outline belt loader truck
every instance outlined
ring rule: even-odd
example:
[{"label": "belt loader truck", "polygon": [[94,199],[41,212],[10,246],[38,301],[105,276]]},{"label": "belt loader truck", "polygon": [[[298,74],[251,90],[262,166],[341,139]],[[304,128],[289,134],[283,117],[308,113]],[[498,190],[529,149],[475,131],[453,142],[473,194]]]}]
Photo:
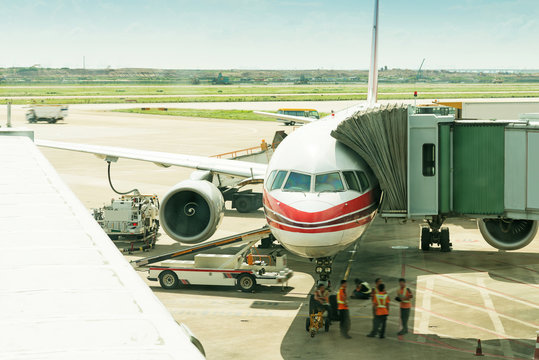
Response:
[{"label": "belt loader truck", "polygon": [[[253,246],[258,242],[272,236],[267,226],[259,229],[207,242],[169,253],[132,261],[131,264],[136,268],[147,267],[149,281],[159,281],[161,286],[165,289],[174,289],[184,285],[210,285],[235,286],[246,293],[254,291],[257,285],[277,285],[286,286],[293,275],[293,271],[287,267],[287,254],[280,254],[278,250],[267,254],[258,254]],[[240,243],[246,243],[236,254],[196,254],[193,260],[175,260],[174,258],[207,250],[218,247],[226,247]]]}]

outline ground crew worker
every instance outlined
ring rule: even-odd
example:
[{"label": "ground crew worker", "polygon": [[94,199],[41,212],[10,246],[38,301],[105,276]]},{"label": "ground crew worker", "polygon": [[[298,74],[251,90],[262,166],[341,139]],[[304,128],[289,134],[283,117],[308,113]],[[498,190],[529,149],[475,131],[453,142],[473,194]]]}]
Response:
[{"label": "ground crew worker", "polygon": [[[378,292],[378,286],[381,284],[383,284],[383,280],[380,278],[376,278],[375,281],[374,286],[371,293],[371,301],[374,301],[375,296]],[[376,309],[373,305],[372,312],[373,317],[372,324],[372,328],[375,328],[376,322]]]},{"label": "ground crew worker", "polygon": [[314,294],[314,299],[317,303],[316,304],[316,308],[320,311],[325,312],[323,311],[327,311],[327,320],[329,323],[331,318],[330,315],[329,294],[329,291],[325,288],[324,284],[320,284]]},{"label": "ground crew worker", "polygon": [[350,319],[349,310],[347,302],[347,296],[346,292],[347,286],[347,280],[341,280],[341,285],[339,291],[337,295],[337,299],[338,309],[340,317],[340,331],[342,336],[348,339],[352,338],[349,334],[350,326]]},{"label": "ground crew worker", "polygon": [[400,330],[397,335],[403,335],[408,333],[408,327],[407,325],[409,317],[412,304],[411,303],[411,299],[414,297],[410,289],[406,287],[406,280],[403,278],[399,278],[399,289],[397,292],[397,296],[396,300],[400,302],[400,314],[402,326],[401,332]]},{"label": "ground crew worker", "polygon": [[378,291],[378,286],[383,283],[383,282],[382,278],[376,278],[375,281],[373,290],[371,294],[371,299],[375,297],[374,296]]},{"label": "ground crew worker", "polygon": [[387,317],[389,313],[389,296],[385,290],[385,286],[383,283],[378,286],[377,292],[374,296],[373,301],[373,306],[375,309],[374,326],[371,332],[366,336],[371,337],[375,337],[378,333],[380,338],[385,338],[385,332]]},{"label": "ground crew worker", "polygon": [[352,298],[359,299],[367,299],[371,298],[372,290],[368,283],[367,282],[360,279],[355,279],[356,287],[353,293]]}]

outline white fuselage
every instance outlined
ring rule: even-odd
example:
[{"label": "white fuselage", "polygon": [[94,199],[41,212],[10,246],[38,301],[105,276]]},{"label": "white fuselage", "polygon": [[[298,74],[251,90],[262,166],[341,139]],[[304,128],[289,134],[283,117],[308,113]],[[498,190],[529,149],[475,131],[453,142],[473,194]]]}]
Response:
[{"label": "white fuselage", "polygon": [[[343,120],[361,108],[355,107],[303,126],[292,133],[277,148],[268,167],[264,183],[264,208],[267,221],[273,234],[282,245],[290,251],[298,255],[311,258],[331,257],[348,246],[359,238],[373,217],[378,206],[380,194],[378,182],[366,162],[350,149],[333,138],[330,133]],[[353,185],[355,175],[356,184],[362,183],[360,187]]]}]

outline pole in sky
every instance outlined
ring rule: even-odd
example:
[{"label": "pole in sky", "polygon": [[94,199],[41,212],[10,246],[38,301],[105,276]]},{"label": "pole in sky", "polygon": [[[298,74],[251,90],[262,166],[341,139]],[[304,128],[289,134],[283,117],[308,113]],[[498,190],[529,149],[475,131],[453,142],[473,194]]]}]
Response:
[{"label": "pole in sky", "polygon": [[378,77],[377,60],[377,53],[378,31],[378,16],[379,0],[375,0],[374,17],[372,35],[372,40],[371,57],[369,73],[368,88],[367,100],[369,107],[375,104],[377,100]]}]

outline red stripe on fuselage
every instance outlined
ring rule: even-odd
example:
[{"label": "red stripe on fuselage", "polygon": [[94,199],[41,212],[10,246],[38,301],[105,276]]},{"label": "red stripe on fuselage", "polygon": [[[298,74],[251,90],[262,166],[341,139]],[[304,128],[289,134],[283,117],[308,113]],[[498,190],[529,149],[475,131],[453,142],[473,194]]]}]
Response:
[{"label": "red stripe on fuselage", "polygon": [[290,232],[301,233],[325,233],[341,231],[357,227],[362,226],[368,223],[372,220],[372,216],[346,224],[337,226],[320,228],[313,229],[307,228],[297,228],[284,225],[278,223],[266,217],[268,223],[271,227],[282,230]]},{"label": "red stripe on fuselage", "polygon": [[274,221],[284,225],[288,225],[296,227],[309,228],[313,228],[326,227],[338,225],[351,222],[357,220],[359,220],[373,213],[377,209],[378,203],[372,203],[369,207],[354,213],[348,214],[328,221],[316,223],[307,223],[292,221],[285,218],[277,214],[269,209],[265,208],[266,217]]},{"label": "red stripe on fuselage", "polygon": [[358,197],[322,211],[314,212],[305,212],[283,203],[274,198],[264,190],[264,205],[274,212],[293,221],[309,223],[323,222],[351,213],[356,212],[369,206],[374,202],[378,203],[379,199],[379,188],[376,188]]}]

